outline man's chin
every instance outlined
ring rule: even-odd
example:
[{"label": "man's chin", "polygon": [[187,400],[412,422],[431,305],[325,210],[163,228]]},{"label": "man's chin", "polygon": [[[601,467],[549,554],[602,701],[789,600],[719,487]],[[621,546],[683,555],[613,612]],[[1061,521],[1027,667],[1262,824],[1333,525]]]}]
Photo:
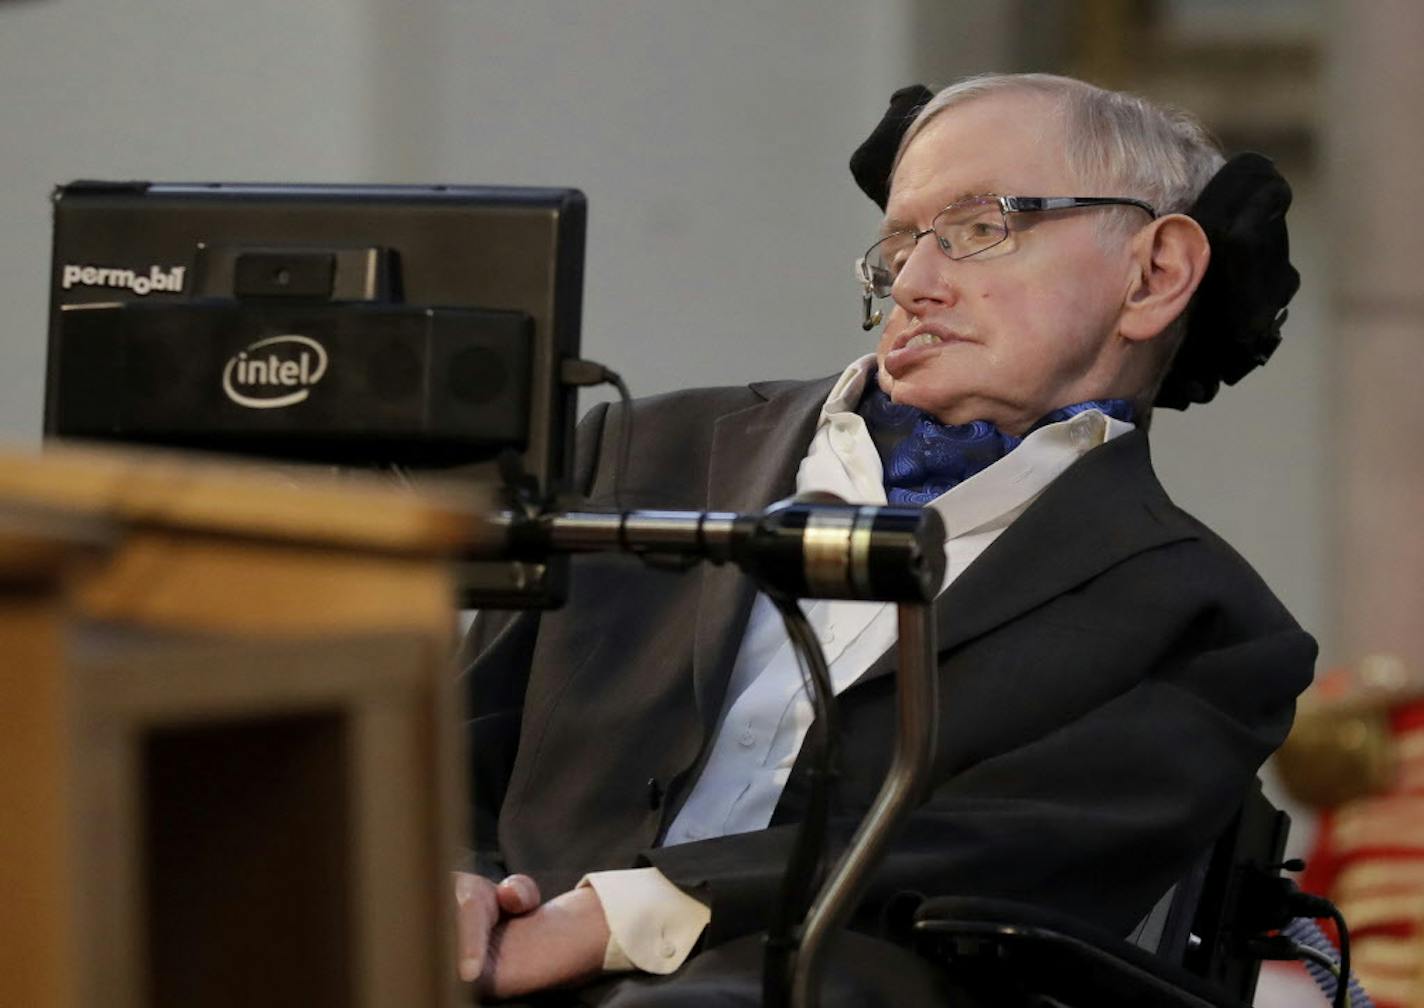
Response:
[{"label": "man's chin", "polygon": [[883,372],[878,376],[881,387],[894,403],[915,408],[933,417],[940,423],[951,426],[968,424],[977,421],[987,421],[1006,431],[1015,425],[1015,420],[1005,415],[991,403],[969,395],[958,396],[948,395],[943,388],[925,389],[912,380],[887,378]]},{"label": "man's chin", "polygon": [[945,410],[953,410],[955,403],[945,401],[943,394],[935,395],[920,386],[913,380],[907,378],[895,379],[882,370],[878,376],[880,387],[895,404],[913,407],[939,418]]}]

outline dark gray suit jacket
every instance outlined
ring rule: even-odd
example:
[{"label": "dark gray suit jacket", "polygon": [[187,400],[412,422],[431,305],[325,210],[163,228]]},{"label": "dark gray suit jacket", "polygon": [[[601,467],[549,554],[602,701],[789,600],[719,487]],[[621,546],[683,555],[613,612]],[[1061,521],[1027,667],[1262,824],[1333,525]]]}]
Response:
[{"label": "dark gray suit jacket", "polygon": [[[1316,648],[1247,564],[1219,538],[1171,503],[1152,472],[1145,434],[1134,431],[1090,452],[1055,481],[946,591],[937,603],[942,704],[934,792],[886,857],[857,923],[871,929],[900,893],[983,895],[1030,900],[1126,932],[1189,867],[1235,811],[1263,759],[1285,738],[1297,693],[1309,683]],[[480,619],[471,633],[468,671],[475,835],[486,872],[528,871],[555,893],[592,869],[652,864],[712,904],[708,945],[763,927],[807,789],[798,763],[768,830],[664,848],[654,846],[697,776],[754,596],[737,571],[707,567],[682,573],[650,569],[630,557],[577,558],[569,605],[555,613]],[[754,510],[789,494],[830,382],[823,381],[680,392],[637,402],[630,464],[621,482],[625,507]],[[845,738],[832,832],[836,846],[846,842],[886,773],[893,726],[893,680],[886,676],[854,684],[840,699]],[[596,505],[609,505],[623,412],[597,408],[580,427],[578,481]]]}]

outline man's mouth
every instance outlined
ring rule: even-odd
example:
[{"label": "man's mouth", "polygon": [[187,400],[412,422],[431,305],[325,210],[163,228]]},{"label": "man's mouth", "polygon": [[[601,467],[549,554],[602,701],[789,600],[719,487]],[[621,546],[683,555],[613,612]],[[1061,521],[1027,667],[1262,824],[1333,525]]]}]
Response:
[{"label": "man's mouth", "polygon": [[969,342],[964,335],[949,328],[935,323],[919,321],[895,337],[891,343],[881,365],[890,377],[897,378],[923,359],[937,355],[946,344]]},{"label": "man's mouth", "polygon": [[965,338],[960,333],[941,325],[924,321],[919,321],[896,336],[891,345],[890,352],[913,348],[928,347],[944,343],[961,341]]},{"label": "man's mouth", "polygon": [[907,372],[921,360],[936,356],[948,345],[971,342],[964,334],[939,323],[924,319],[919,319],[890,341],[890,348],[879,364],[893,380]]}]

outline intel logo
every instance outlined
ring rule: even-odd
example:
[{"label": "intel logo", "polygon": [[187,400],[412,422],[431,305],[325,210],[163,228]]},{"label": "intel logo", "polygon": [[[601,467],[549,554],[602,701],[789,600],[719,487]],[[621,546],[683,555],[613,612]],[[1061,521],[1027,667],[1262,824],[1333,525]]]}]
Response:
[{"label": "intel logo", "polygon": [[222,380],[223,390],[229,399],[240,406],[258,409],[287,407],[303,402],[309,397],[311,387],[321,380],[327,370],[328,358],[325,349],[313,339],[302,335],[284,334],[263,339],[253,343],[228,360],[224,368]]}]

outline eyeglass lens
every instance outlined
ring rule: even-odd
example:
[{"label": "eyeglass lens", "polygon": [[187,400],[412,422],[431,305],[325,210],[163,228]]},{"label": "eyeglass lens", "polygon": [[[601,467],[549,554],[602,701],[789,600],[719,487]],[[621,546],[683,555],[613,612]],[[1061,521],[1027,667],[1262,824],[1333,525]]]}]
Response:
[{"label": "eyeglass lens", "polygon": [[[1008,233],[1005,216],[997,200],[967,200],[953,205],[939,213],[931,222],[931,231],[942,252],[952,259],[961,259],[984,251],[1004,241]],[[912,253],[919,237],[914,231],[906,230],[893,233],[871,247],[865,258],[867,274],[877,296],[888,296],[895,280]]]}]

